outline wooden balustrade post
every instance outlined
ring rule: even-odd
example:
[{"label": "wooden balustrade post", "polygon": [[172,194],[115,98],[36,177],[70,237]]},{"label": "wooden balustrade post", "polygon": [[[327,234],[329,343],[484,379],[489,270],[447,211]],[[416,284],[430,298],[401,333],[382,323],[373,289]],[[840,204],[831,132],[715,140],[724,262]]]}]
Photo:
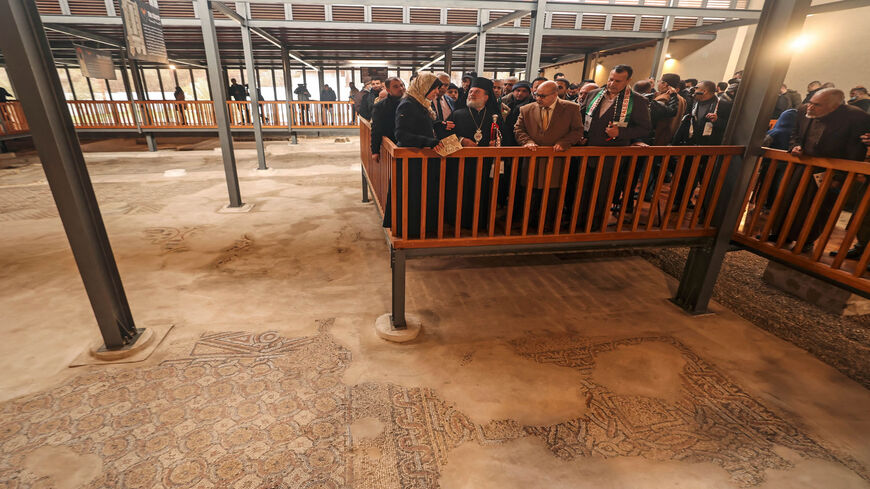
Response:
[{"label": "wooden balustrade post", "polygon": [[717,203],[713,219],[716,235],[712,244],[702,248],[692,248],[682,275],[679,287],[673,301],[689,312],[695,314],[705,313],[717,278],[733,235],[741,211],[741,207],[752,178],[756,160],[761,155],[761,141],[769,125],[769,118],[789,66],[791,53],[781,48],[782,40],[795,38],[801,31],[812,0],[781,0],[774,2],[765,2],[753,40],[741,84],[724,139],[723,143],[745,146],[744,154],[735,156],[728,169],[722,194],[728,196]]}]

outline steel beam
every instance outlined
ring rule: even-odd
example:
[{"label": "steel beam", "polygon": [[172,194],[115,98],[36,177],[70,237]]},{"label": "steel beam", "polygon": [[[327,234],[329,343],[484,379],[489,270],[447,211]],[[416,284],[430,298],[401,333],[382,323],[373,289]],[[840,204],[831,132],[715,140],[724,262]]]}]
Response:
[{"label": "steel beam", "polygon": [[50,49],[35,2],[31,0],[5,0],[0,3],[0,46],[7,61],[6,68],[10,77],[18,87],[28,87],[15,93],[22,105],[65,231],[106,348],[110,350],[122,349],[134,343],[141,331],[136,328],[93,189]]},{"label": "steel beam", "polygon": [[444,59],[444,71],[449,75],[452,70],[453,47],[449,47],[445,50]]},{"label": "steel beam", "polygon": [[702,17],[715,18],[726,18],[759,19],[761,11],[756,10],[738,9],[698,8],[651,6],[639,6],[608,4],[572,3],[550,2],[545,10],[552,12],[610,14],[657,16]]},{"label": "steel beam", "polygon": [[258,170],[267,170],[262,131],[261,115],[259,101],[259,78],[256,72],[255,63],[251,46],[251,29],[245,25],[240,26],[246,67],[248,75],[248,84],[251,103],[251,111],[250,115],[254,131],[256,150],[257,150]]},{"label": "steel beam", "polygon": [[211,84],[210,88],[218,130],[229,196],[229,207],[239,207],[243,206],[240,192],[227,104],[226,86],[220,81],[223,80],[218,41],[215,28],[214,19],[209,0],[196,0],[196,6],[203,33],[203,43],[205,48],[208,68]]},{"label": "steel beam", "polygon": [[540,64],[541,50],[547,0],[536,0],[536,9],[532,11],[528,42],[526,64],[526,78],[531,80],[538,76],[538,73]]},{"label": "steel beam", "polygon": [[753,39],[741,85],[725,134],[723,144],[746,146],[744,154],[733,158],[729,167],[721,195],[728,196],[719,201],[712,220],[717,232],[713,246],[691,250],[676,294],[673,301],[691,313],[705,313],[734,230],[737,224],[744,197],[748,189],[756,161],[761,152],[761,142],[769,126],[769,116],[774,106],[790,63],[791,53],[781,47],[783,40],[792,39],[800,34],[812,0],[779,0],[775,2],[766,2]]}]

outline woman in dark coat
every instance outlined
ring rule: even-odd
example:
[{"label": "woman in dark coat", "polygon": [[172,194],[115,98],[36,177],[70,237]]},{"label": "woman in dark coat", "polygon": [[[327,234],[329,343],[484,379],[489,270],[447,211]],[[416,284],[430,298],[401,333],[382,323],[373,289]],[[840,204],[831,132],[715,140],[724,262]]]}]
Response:
[{"label": "woman in dark coat", "polygon": [[[437,116],[431,108],[431,101],[437,97],[441,83],[433,74],[425,73],[419,75],[411,84],[396,111],[396,139],[398,147],[439,148],[440,143],[435,134],[434,125]],[[406,238],[420,238],[422,181],[424,177],[422,171],[422,159],[412,157],[408,162],[408,229]],[[437,231],[440,169],[440,159],[430,157],[426,176],[427,186],[426,211],[426,230],[427,234]],[[403,237],[402,223],[403,219],[402,210],[403,183],[402,162],[397,160],[395,178],[397,194],[396,198],[396,237]],[[392,195],[388,195],[383,226],[389,228],[392,224]]]}]

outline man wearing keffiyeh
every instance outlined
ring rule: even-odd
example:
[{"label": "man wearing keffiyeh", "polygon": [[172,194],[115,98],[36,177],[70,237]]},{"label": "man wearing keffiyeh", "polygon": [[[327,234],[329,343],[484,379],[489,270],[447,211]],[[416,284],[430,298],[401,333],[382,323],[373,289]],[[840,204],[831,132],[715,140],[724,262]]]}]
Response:
[{"label": "man wearing keffiyeh", "polygon": [[[647,139],[651,131],[648,102],[643,96],[632,91],[630,87],[633,71],[631,67],[626,65],[617,65],[610,73],[606,86],[598,90],[589,93],[581,109],[584,126],[584,132],[590,146],[629,146],[635,140]],[[601,160],[591,157],[587,175],[595,175],[595,171],[599,163],[603,165],[603,169],[596,202],[596,210],[593,221],[593,228],[599,228],[604,215],[610,210],[611,202],[605,202],[610,187],[613,165],[617,163],[615,157],[608,157]],[[623,189],[626,176],[623,170],[619,175],[616,185],[617,189]],[[587,199],[593,188],[592,179],[587,177],[586,182],[587,187],[583,199]],[[614,200],[618,200],[619,195],[614,195]]]}]

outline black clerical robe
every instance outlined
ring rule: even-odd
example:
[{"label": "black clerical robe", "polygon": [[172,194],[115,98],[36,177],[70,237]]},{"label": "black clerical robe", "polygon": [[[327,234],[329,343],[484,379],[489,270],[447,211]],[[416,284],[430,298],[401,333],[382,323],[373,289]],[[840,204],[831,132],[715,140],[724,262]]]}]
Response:
[{"label": "black clerical robe", "polygon": [[[492,186],[490,176],[494,160],[493,158],[465,158],[461,160],[450,158],[448,162],[448,166],[446,174],[446,192],[449,205],[445,207],[445,212],[450,218],[450,222],[454,222],[456,213],[456,198],[458,190],[459,168],[460,163],[463,169],[461,222],[463,227],[472,228],[474,224],[474,210],[475,202],[479,200],[478,229],[485,228],[487,221]],[[505,125],[500,113],[489,108],[479,111],[470,107],[454,110],[449,119],[456,124],[452,132],[460,139],[465,138],[474,141],[474,136],[478,128],[482,134],[477,146],[489,146],[492,132],[493,115],[497,115],[496,122],[504,135]],[[480,165],[481,185],[479,193],[475,190],[478,172],[478,165]]]}]

